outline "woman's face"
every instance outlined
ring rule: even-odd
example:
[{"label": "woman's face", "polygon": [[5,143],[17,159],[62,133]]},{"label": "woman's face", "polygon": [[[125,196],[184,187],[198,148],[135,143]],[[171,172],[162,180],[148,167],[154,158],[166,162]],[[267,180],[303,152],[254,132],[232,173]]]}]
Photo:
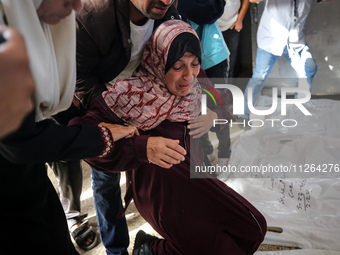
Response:
[{"label": "woman's face", "polygon": [[191,53],[187,52],[168,70],[165,76],[165,83],[166,87],[169,91],[175,95],[180,96],[185,96],[189,94],[190,90],[191,84],[195,81],[200,69],[200,65],[199,58]]},{"label": "woman's face", "polygon": [[51,25],[56,24],[62,19],[70,15],[73,10],[78,11],[81,9],[81,1],[79,0],[43,0],[39,7],[38,6],[37,12],[39,19],[44,22]]}]

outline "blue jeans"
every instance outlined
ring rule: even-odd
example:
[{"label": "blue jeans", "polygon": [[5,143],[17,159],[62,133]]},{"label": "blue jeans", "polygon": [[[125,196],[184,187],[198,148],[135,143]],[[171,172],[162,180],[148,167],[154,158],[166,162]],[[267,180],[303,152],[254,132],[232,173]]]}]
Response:
[{"label": "blue jeans", "polygon": [[[244,114],[239,116],[248,119],[250,112],[247,101],[248,95],[248,88],[252,88],[252,101],[253,105],[254,105],[262,90],[264,86],[265,82],[271,71],[274,65],[280,56],[276,56],[259,48],[257,50],[256,62],[253,75],[249,81],[245,90],[244,97],[245,97]],[[290,56],[286,46],[284,50],[283,55],[290,63],[297,73],[299,78],[307,78],[308,85],[310,90],[312,85],[312,78],[316,75],[317,66],[311,54],[308,46],[306,45],[302,50],[295,54]]]},{"label": "blue jeans", "polygon": [[127,247],[129,246],[129,235],[125,217],[116,219],[116,217],[123,207],[122,205],[120,183],[120,173],[106,173],[97,171],[92,168],[92,186],[95,206],[97,217],[97,221],[102,241],[108,255],[128,255]]}]

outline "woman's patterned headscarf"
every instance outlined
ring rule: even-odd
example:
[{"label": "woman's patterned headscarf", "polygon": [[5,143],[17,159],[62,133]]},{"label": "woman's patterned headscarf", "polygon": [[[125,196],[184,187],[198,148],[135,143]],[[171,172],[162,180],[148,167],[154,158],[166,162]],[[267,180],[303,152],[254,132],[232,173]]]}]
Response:
[{"label": "woman's patterned headscarf", "polygon": [[129,124],[133,125],[141,129],[146,130],[154,128],[166,119],[175,122],[183,122],[192,118],[196,118],[200,112],[201,91],[198,89],[199,85],[197,81],[192,84],[190,94],[186,96],[177,96],[169,92],[166,87],[164,82],[166,65],[170,47],[175,38],[184,33],[189,33],[196,36],[191,39],[199,41],[197,34],[191,26],[184,22],[179,20],[170,20],[161,24],[155,31],[149,40],[143,53],[142,68],[134,77],[127,79],[119,80],[107,91],[103,93],[103,98],[112,111],[119,117]]}]

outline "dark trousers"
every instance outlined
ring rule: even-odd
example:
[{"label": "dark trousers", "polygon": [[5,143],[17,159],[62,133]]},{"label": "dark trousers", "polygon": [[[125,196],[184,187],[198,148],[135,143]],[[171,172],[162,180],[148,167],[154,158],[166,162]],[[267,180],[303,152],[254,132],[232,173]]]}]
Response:
[{"label": "dark trousers", "polygon": [[80,211],[81,207],[80,198],[82,190],[82,170],[80,160],[72,160],[70,161],[60,161],[49,163],[49,164],[53,171],[55,175],[58,182],[59,195],[60,199],[62,205],[67,219],[71,219],[80,215]]},{"label": "dark trousers", "polygon": [[[218,157],[221,158],[229,158],[230,156],[230,147],[231,143],[230,138],[230,130],[229,125],[226,125],[223,129],[219,130],[216,134],[219,141],[218,150]],[[222,78],[227,82],[229,67],[229,59],[226,59],[226,60],[210,68],[205,70],[206,73],[208,78]],[[201,142],[206,155],[210,155],[213,151],[213,147],[209,139],[208,134],[207,132],[206,134],[201,137]]]},{"label": "dark trousers", "polygon": [[238,60],[237,62],[238,56],[239,42],[240,36],[240,32],[238,32],[234,29],[229,29],[223,32],[222,32],[225,42],[227,45],[230,52],[229,60],[229,76],[227,77],[233,78],[237,76],[238,68]]},{"label": "dark trousers", "polygon": [[0,254],[16,254],[55,255],[79,255],[73,246],[67,226],[65,215],[56,192],[47,175],[47,170],[44,163],[28,164],[15,164],[8,161],[0,154],[0,166],[2,170],[2,176],[0,179],[0,198],[1,204],[0,216],[2,221],[0,229]]},{"label": "dark trousers", "polygon": [[207,69],[205,69],[206,74],[209,79],[219,78],[223,78],[227,83],[227,79],[229,75],[229,58],[212,67]]},{"label": "dark trousers", "polygon": [[[229,125],[226,125],[223,129],[219,130],[216,134],[219,141],[218,148],[217,146],[218,152],[218,157],[221,158],[229,158],[231,153],[230,147],[231,143],[230,138],[230,132]],[[211,143],[207,132],[206,134],[201,137],[201,141],[205,154],[208,155],[213,153],[213,147]]]}]

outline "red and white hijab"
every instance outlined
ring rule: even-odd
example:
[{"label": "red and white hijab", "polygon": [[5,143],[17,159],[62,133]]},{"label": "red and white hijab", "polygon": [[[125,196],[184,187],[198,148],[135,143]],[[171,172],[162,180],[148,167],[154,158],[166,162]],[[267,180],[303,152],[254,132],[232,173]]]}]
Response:
[{"label": "red and white hijab", "polygon": [[131,78],[116,81],[114,85],[102,95],[106,103],[113,112],[127,123],[133,125],[142,130],[148,130],[154,128],[159,125],[162,121],[167,120],[174,122],[184,122],[199,115],[201,106],[201,90],[196,88],[200,86],[196,79],[191,87],[191,93],[185,97],[175,95],[169,92],[166,87],[164,82],[167,59],[170,47],[174,39],[179,35],[183,33],[189,33],[193,34],[198,38],[197,34],[191,26],[184,22],[179,20],[170,20],[161,24],[154,32],[147,44],[143,54],[142,65],[142,69]]}]

